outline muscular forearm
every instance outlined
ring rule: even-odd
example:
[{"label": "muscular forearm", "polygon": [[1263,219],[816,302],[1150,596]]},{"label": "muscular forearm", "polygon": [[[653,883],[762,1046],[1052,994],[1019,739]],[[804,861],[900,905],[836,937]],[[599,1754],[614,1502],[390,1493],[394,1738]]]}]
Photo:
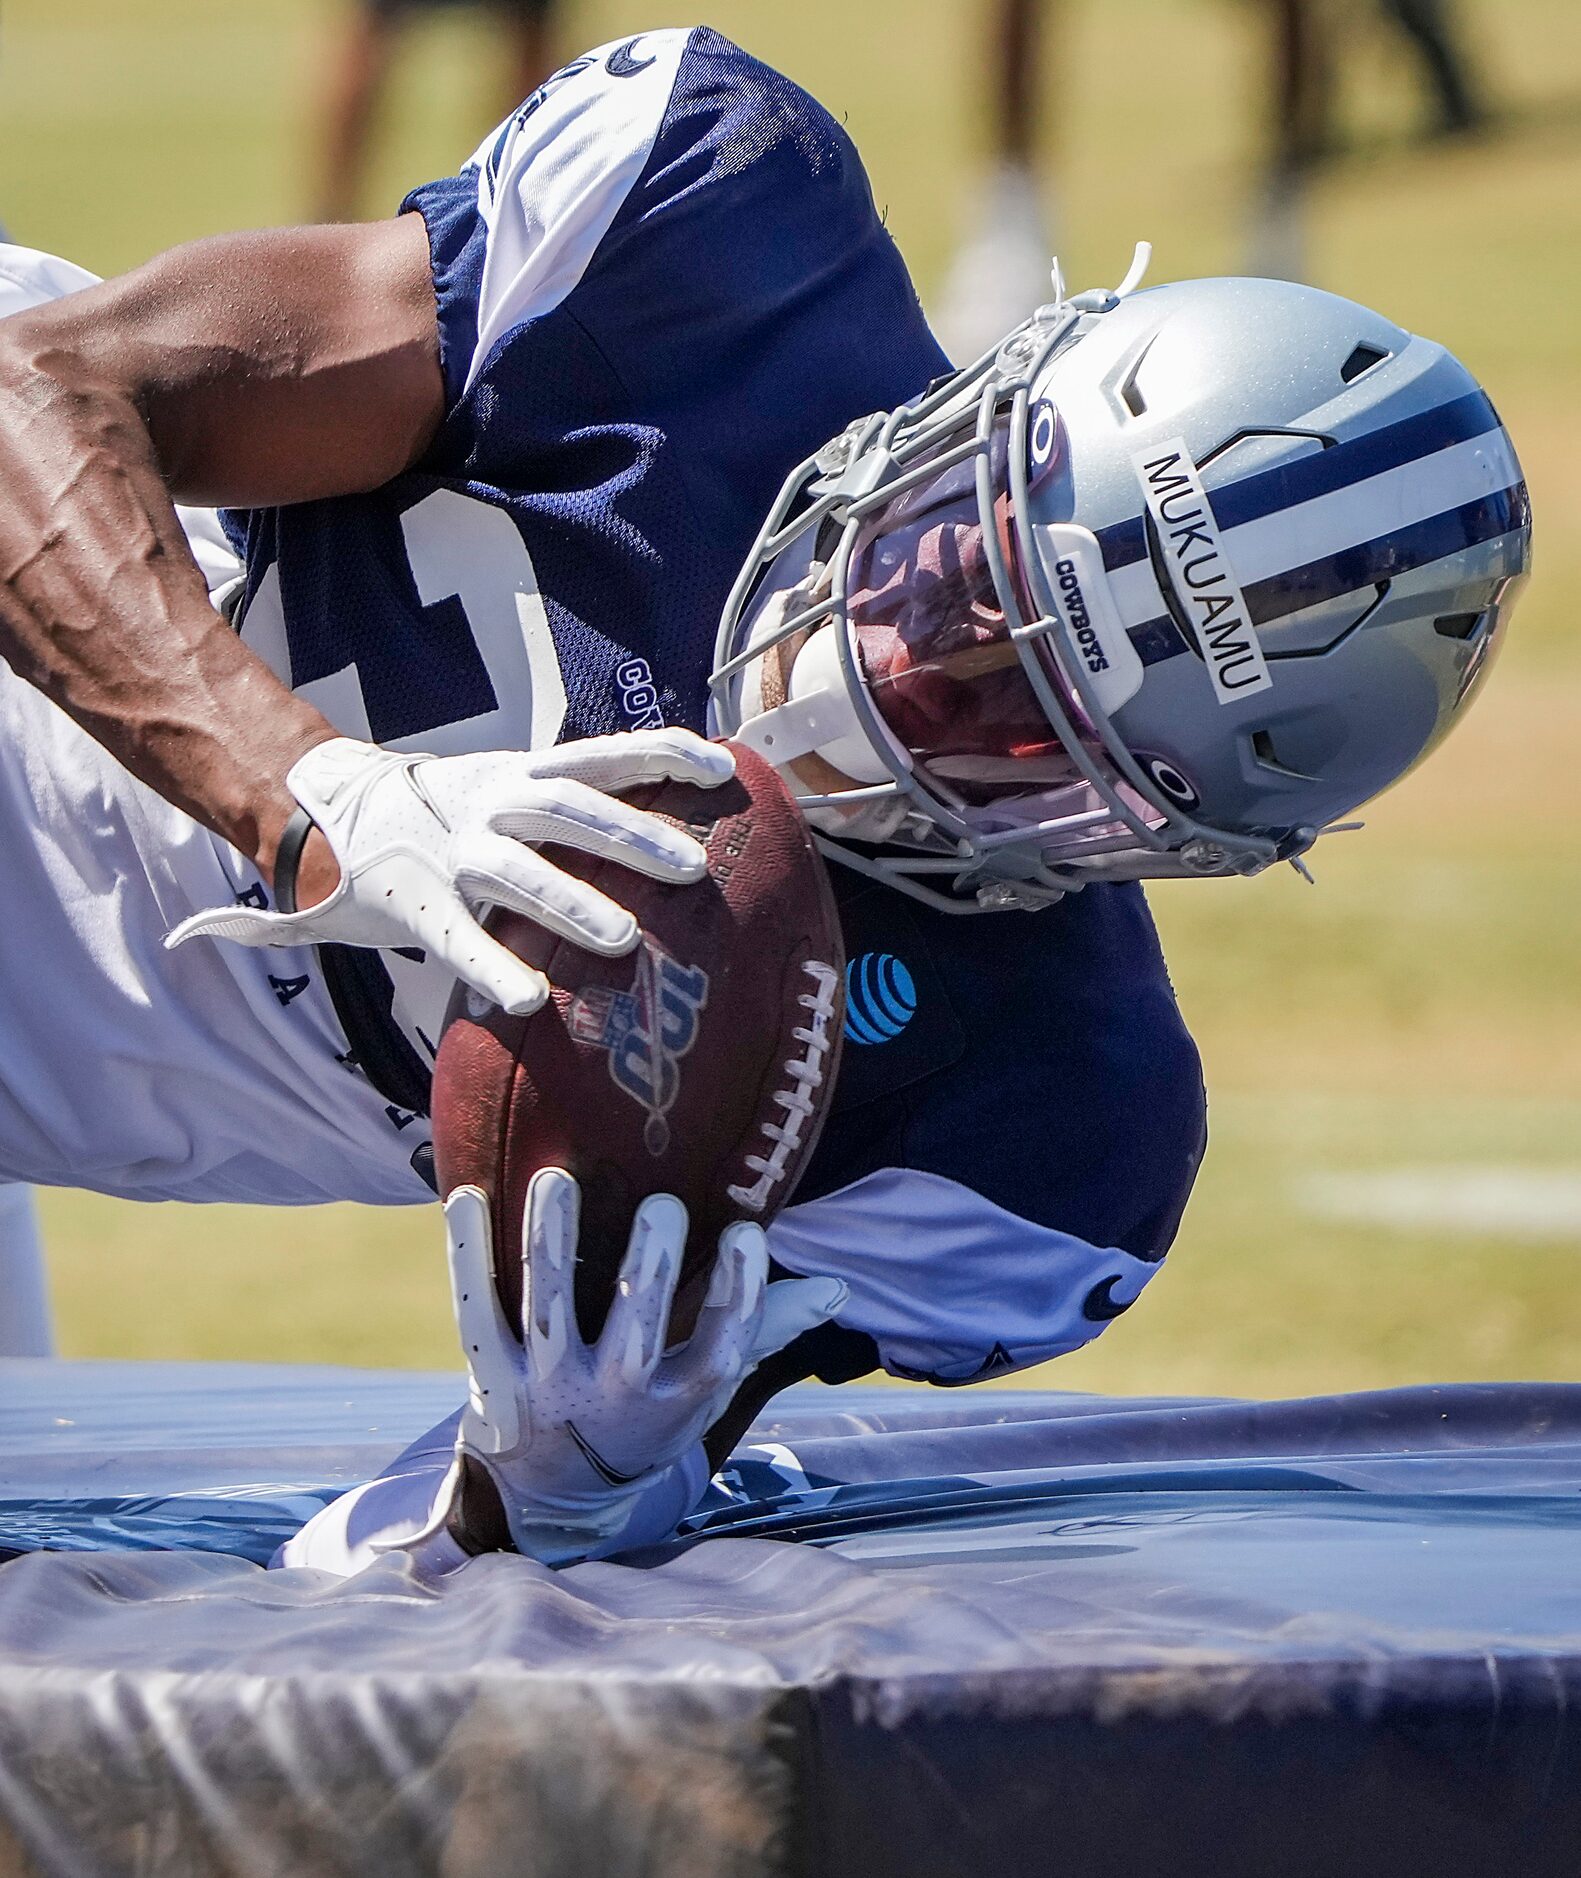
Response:
[{"label": "muscular forearm", "polygon": [[[324,244],[316,230],[198,245],[106,286],[0,323],[0,656],[64,708],[130,771],[272,871],[275,843],[295,805],[283,779],[301,752],[334,733],[324,717],[289,691],[214,612],[174,511],[171,491],[196,501],[279,502],[376,486],[412,460],[432,426],[438,380],[422,233],[393,230]],[[303,903],[334,880],[333,864],[321,848],[308,858]],[[329,266],[349,253],[374,259],[362,272]],[[332,305],[335,288],[362,316]]]},{"label": "muscular forearm", "polygon": [[0,326],[0,550],[0,652],[17,672],[53,698],[129,770],[269,868],[274,840],[292,808],[283,775],[296,756],[332,731],[315,710],[293,698],[215,613],[175,515],[145,422],[125,389],[105,380],[72,351],[33,329],[25,318]]}]

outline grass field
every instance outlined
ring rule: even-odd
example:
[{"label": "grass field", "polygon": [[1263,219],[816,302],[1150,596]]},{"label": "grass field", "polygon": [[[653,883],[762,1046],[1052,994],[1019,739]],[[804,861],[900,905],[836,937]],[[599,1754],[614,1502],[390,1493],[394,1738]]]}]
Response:
[{"label": "grass field", "polygon": [[[1315,891],[1287,871],[1255,883],[1169,886],[1153,896],[1183,1003],[1203,1043],[1213,1100],[1214,1147],[1178,1247],[1142,1306],[1091,1349],[1042,1373],[1062,1387],[1288,1393],[1432,1379],[1581,1375],[1581,779],[1581,654],[1569,615],[1581,581],[1581,483],[1571,437],[1581,417],[1581,18],[1569,0],[1479,0],[1465,12],[1505,111],[1504,135],[1468,146],[1414,147],[1411,81],[1384,43],[1361,45],[1347,111],[1354,152],[1325,180],[1312,211],[1315,276],[1451,343],[1486,381],[1522,448],[1538,513],[1539,571],[1498,674],[1450,749],[1375,808],[1367,831],[1319,849]],[[319,9],[305,0],[7,1],[0,33],[0,210],[17,236],[108,271],[201,231],[290,219],[302,203]],[[451,1363],[453,1346],[433,1218],[338,1209],[296,1214],[126,1206],[58,1193],[44,1201],[63,1342],[72,1353]],[[1156,242],[1155,279],[1235,268],[1257,73],[1247,53],[1255,9],[1226,0],[1087,0],[1049,57],[1065,262],[1076,285],[1119,275],[1139,234]],[[940,0],[879,0],[865,8],[717,0],[711,22],[801,78],[849,122],[924,291],[943,270],[979,125],[960,83],[975,61],[977,9]],[[376,204],[456,163],[493,109],[485,37],[425,32],[394,100]],[[589,44],[647,23],[641,10],[598,2],[571,9],[571,39]]]}]

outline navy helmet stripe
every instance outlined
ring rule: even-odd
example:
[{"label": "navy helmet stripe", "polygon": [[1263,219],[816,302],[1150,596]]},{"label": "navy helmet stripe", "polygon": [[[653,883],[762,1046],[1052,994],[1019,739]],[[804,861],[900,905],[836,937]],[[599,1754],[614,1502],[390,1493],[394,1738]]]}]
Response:
[{"label": "navy helmet stripe", "polygon": [[[1500,421],[1489,399],[1479,389],[1436,407],[1209,492],[1210,503],[1220,530],[1227,530],[1297,506],[1500,428]],[[1107,569],[1112,572],[1146,557],[1144,518],[1140,515],[1097,532]]]},{"label": "navy helmet stripe", "polygon": [[1135,647],[1143,666],[1147,667],[1164,661],[1190,649],[1173,618],[1167,613],[1128,629],[1128,636]]},{"label": "navy helmet stripe", "polygon": [[1097,539],[1100,545],[1106,570],[1112,573],[1143,559],[1146,554],[1146,533],[1144,516],[1139,514],[1120,523],[1112,524],[1097,531]]},{"label": "navy helmet stripe", "polygon": [[1452,402],[1235,483],[1209,496],[1221,529],[1230,529],[1353,485],[1500,428],[1496,412],[1484,393],[1476,390]]},{"label": "navy helmet stripe", "polygon": [[[1244,593],[1253,623],[1261,625],[1347,593],[1357,592],[1528,525],[1529,501],[1526,485],[1521,483],[1439,515],[1248,586]],[[1172,616],[1164,615],[1129,628],[1128,634],[1145,668],[1191,650]]]},{"label": "navy helmet stripe", "polygon": [[1263,624],[1324,601],[1373,586],[1524,526],[1527,512],[1526,485],[1519,484],[1425,520],[1256,583],[1244,590],[1253,623]]}]

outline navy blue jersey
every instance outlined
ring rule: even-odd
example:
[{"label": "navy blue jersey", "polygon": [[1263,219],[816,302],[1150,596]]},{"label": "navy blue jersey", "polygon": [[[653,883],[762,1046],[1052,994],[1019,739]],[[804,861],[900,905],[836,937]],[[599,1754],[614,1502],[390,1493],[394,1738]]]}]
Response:
[{"label": "navy blue jersey", "polygon": [[[848,136],[807,94],[708,29],[648,34],[573,61],[525,103],[460,171],[407,198],[429,228],[447,402],[440,432],[417,467],[371,494],[231,517],[247,566],[242,633],[345,733],[431,752],[522,746],[669,723],[703,729],[714,633],[726,596],[787,471],[858,416],[905,402],[946,369]],[[883,1008],[848,1045],[839,1101],[801,1198],[777,1231],[776,1255],[793,1270],[833,1263],[852,1279],[852,1235],[874,1251],[874,1220],[905,1218],[920,1248],[930,1230],[986,1304],[981,1320],[951,1305],[954,1340],[893,1324],[882,1273],[853,1280],[856,1318],[894,1368],[956,1379],[1074,1346],[1130,1302],[1170,1240],[1202,1145],[1201,1083],[1139,890],[1099,885],[1043,913],[949,919],[855,876],[841,886],[852,967],[869,973]],[[327,958],[356,1056],[403,1108],[418,1109],[449,986],[417,956]]]},{"label": "navy blue jersey", "polygon": [[[711,32],[662,33],[571,63],[528,101],[460,174],[416,190],[402,206],[422,213],[430,233],[447,399],[447,418],[423,462],[376,493],[236,517],[248,568],[246,636],[279,660],[252,609],[266,581],[277,579],[291,684],[337,704],[334,720],[386,744],[475,749],[483,720],[502,743],[543,743],[661,722],[703,727],[713,637],[726,593],[788,468],[858,415],[904,401],[946,368],[849,138],[804,92]],[[499,654],[492,637],[544,637],[529,665]]]}]

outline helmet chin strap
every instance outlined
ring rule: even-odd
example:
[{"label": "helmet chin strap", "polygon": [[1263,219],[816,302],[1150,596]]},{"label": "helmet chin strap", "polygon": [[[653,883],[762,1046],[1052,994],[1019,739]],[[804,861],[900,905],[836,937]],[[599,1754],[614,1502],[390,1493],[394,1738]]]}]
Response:
[{"label": "helmet chin strap", "polygon": [[[860,728],[845,693],[821,688],[745,719],[733,734],[733,740],[743,744],[780,769],[802,757],[818,754],[848,775],[849,770],[835,760],[833,754]],[[886,780],[886,776],[873,776],[874,781]]]},{"label": "helmet chin strap", "polygon": [[[797,652],[789,675],[788,696],[777,706],[761,709],[763,690],[761,660],[745,669],[740,696],[743,719],[732,735],[778,769],[799,797],[805,786],[792,769],[797,759],[815,755],[863,791],[893,780],[873,750],[867,732],[848,693],[832,627],[815,630]],[[837,797],[805,807],[808,822],[823,835],[882,844],[898,836],[915,810],[897,793],[876,801],[868,797],[842,807]]]},{"label": "helmet chin strap", "polygon": [[874,752],[867,731],[848,692],[832,626],[817,629],[796,653],[788,678],[788,694],[781,704],[744,719],[735,737],[779,768],[813,753],[859,786],[888,782],[891,774]]},{"label": "helmet chin strap", "polygon": [[743,668],[738,702],[741,721],[732,735],[783,772],[798,759],[816,755],[856,787],[887,783],[892,775],[872,747],[869,732],[851,697],[832,623],[815,624],[786,641],[785,621],[817,604],[829,591],[829,570],[817,563],[803,580],[771,598],[763,608],[751,633],[760,655]]}]

